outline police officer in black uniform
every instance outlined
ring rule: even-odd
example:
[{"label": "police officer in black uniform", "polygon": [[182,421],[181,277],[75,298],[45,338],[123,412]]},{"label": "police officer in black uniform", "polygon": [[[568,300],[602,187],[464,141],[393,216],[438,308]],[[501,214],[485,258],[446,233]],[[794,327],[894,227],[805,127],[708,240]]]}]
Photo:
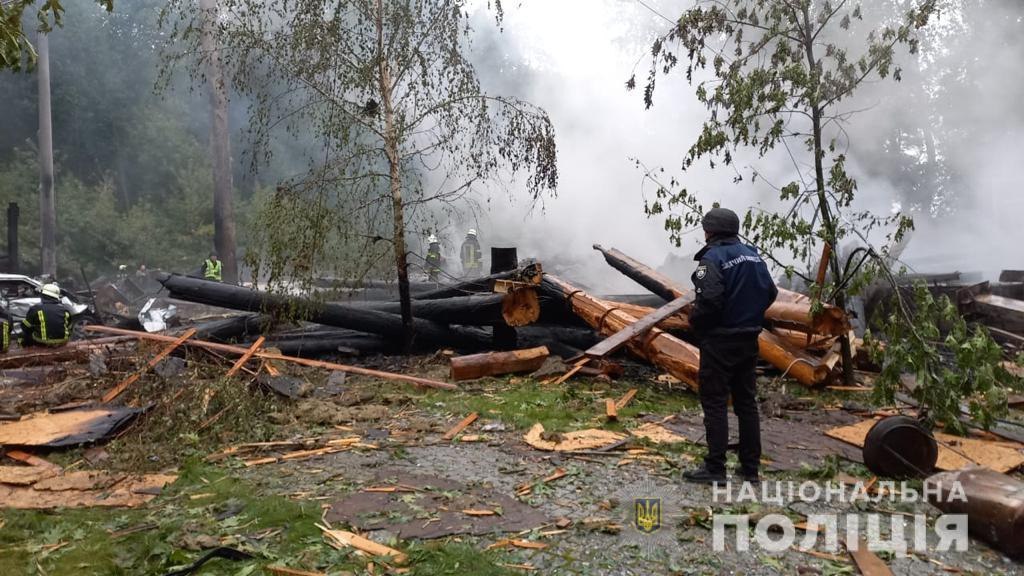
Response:
[{"label": "police officer in black uniform", "polygon": [[700,341],[699,394],[703,410],[708,450],[703,466],[684,473],[684,478],[690,482],[709,483],[724,482],[726,477],[726,453],[728,445],[727,407],[730,394],[739,424],[739,447],[740,475],[743,480],[758,482],[761,451],[755,368],[758,356],[758,339],[767,309],[779,293],[765,263],[754,248],[739,242],[739,217],[731,210],[715,207],[704,216],[702,222],[707,244],[694,258],[700,262],[692,277],[697,295],[689,320]]}]

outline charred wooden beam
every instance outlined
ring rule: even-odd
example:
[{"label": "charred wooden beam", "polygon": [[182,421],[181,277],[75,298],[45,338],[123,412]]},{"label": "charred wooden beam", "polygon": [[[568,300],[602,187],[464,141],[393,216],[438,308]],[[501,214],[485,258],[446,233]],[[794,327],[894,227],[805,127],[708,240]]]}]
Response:
[{"label": "charred wooden beam", "polygon": [[[778,297],[766,313],[766,318],[774,324],[784,328],[825,335],[839,335],[847,333],[850,328],[848,319],[843,311],[833,306],[825,305],[817,314],[813,314],[810,297],[780,288]],[[610,265],[665,300],[669,301],[693,293],[670,278],[615,249],[605,249],[598,245],[594,245],[595,249],[601,252]],[[689,313],[686,308],[682,313]]]},{"label": "charred wooden beam", "polygon": [[605,258],[607,263],[648,290],[667,301],[672,301],[684,296],[692,295],[692,291],[688,290],[677,285],[675,281],[616,249],[606,249],[595,243],[592,248],[601,252]]},{"label": "charred wooden beam", "polygon": [[[483,294],[458,296],[444,299],[428,300],[412,299],[413,316],[445,324],[472,325],[482,326],[503,323],[513,325],[523,325],[528,314],[520,307],[527,306],[532,307],[534,320],[539,315],[540,305],[535,297],[531,303],[528,299],[518,303],[520,310],[512,310],[508,303],[514,298],[509,294]],[[400,302],[350,302],[343,306],[395,314],[400,314]]]},{"label": "charred wooden beam", "polygon": [[[401,317],[395,314],[349,306],[319,303],[307,299],[264,292],[237,286],[176,275],[165,275],[159,279],[173,298],[221,307],[277,315],[376,334],[391,338],[402,338],[404,333]],[[475,344],[442,324],[417,318],[413,322],[416,338],[439,344],[457,346],[469,346]]]}]

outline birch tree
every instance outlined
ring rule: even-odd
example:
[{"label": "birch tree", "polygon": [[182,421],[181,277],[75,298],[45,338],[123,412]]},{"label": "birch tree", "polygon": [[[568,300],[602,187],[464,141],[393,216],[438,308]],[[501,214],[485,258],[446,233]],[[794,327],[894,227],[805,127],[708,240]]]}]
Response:
[{"label": "birch tree", "polygon": [[[471,42],[470,10],[462,0],[225,0],[218,29],[223,63],[234,87],[253,99],[250,132],[264,161],[270,157],[283,132],[294,136],[294,145],[304,147],[310,169],[281,184],[270,199],[255,233],[263,236],[260,246],[250,247],[250,263],[274,281],[308,281],[314,276],[357,266],[367,269],[390,257],[397,278],[407,346],[413,339],[409,284],[408,233],[411,222],[431,211],[475,196],[497,180],[521,173],[527,194],[532,200],[555,191],[558,178],[553,124],[543,110],[519,99],[486,93],[466,52]],[[168,60],[173,64],[188,56],[189,48],[196,46],[197,24],[188,1],[177,0],[170,5],[166,22],[172,38],[187,47]]]},{"label": "birch tree", "polygon": [[[900,78],[901,72],[895,58],[900,48],[915,54],[919,41],[918,34],[935,12],[935,0],[909,0],[905,12],[873,17],[878,26],[866,24],[861,3],[851,0],[701,0],[680,15],[675,25],[653,43],[651,65],[642,91],[646,107],[654,106],[657,77],[675,72],[681,65],[687,79],[696,86],[696,97],[707,109],[707,118],[698,137],[682,157],[683,173],[705,160],[711,168],[726,166],[737,182],[762,177],[757,169],[734,166],[735,155],[749,151],[762,158],[777,148],[785,150],[793,162],[794,181],[775,186],[785,210],[769,211],[753,208],[745,215],[744,226],[750,240],[769,253],[786,252],[799,262],[809,261],[812,239],[833,248],[850,235],[865,241],[872,228],[887,227],[896,242],[912,225],[912,219],[900,214],[881,216],[854,208],[858,182],[847,171],[843,125],[855,115],[847,105],[863,82]],[[667,214],[667,226],[677,242],[683,229],[698,224],[703,210],[696,193],[673,180],[657,189],[656,198],[646,207],[651,214]],[[871,252],[862,249],[844,263],[840,250],[826,249],[831,282],[827,287],[807,278],[817,299],[845,307],[847,290]],[[844,371],[848,382],[852,380],[850,340],[841,338]],[[630,90],[637,85],[635,77],[626,82]]]}]

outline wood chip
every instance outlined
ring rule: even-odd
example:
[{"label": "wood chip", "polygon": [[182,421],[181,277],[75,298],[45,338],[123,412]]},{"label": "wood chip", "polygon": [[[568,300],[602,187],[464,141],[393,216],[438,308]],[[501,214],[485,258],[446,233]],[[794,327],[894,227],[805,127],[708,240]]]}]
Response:
[{"label": "wood chip", "polygon": [[395,564],[404,564],[408,559],[407,555],[397,550],[373,541],[349,531],[329,529],[320,525],[326,541],[333,547],[339,549],[350,547],[374,556],[386,558],[390,557]]},{"label": "wood chip", "polygon": [[606,418],[610,421],[618,421],[618,414],[615,400],[610,399],[606,399],[605,404],[606,414]]},{"label": "wood chip", "polygon": [[483,509],[465,509],[461,512],[468,516],[480,517],[483,516],[492,516],[497,515],[497,512],[493,510]]},{"label": "wood chip", "polygon": [[511,546],[514,547],[526,549],[534,549],[538,550],[547,548],[549,546],[544,543],[519,539],[501,539],[490,545],[485,550],[489,550]]},{"label": "wood chip", "polygon": [[656,444],[667,444],[685,442],[687,439],[683,436],[667,429],[661,425],[656,423],[646,423],[629,432],[635,436],[647,439]]},{"label": "wood chip", "polygon": [[474,412],[467,416],[444,434],[443,439],[449,441],[453,439],[461,432],[475,421],[479,417],[478,413]]}]

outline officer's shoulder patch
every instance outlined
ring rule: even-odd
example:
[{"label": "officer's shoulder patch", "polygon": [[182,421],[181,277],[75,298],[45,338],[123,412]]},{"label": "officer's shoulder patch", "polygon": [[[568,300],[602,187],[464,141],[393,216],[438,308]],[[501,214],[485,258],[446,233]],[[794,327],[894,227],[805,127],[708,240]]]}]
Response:
[{"label": "officer's shoulder patch", "polygon": [[695,273],[695,277],[699,280],[705,278],[707,271],[707,266],[702,264],[698,266]]}]

